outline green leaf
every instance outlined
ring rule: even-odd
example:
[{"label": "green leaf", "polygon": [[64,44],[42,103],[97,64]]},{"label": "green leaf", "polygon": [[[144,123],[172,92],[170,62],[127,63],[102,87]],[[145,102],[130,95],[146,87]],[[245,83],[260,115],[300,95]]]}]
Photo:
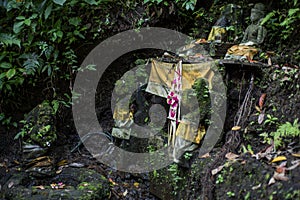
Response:
[{"label": "green leaf", "polygon": [[48,67],[47,73],[49,77],[50,77],[50,76],[52,72],[52,68],[50,67]]},{"label": "green leaf", "polygon": [[86,68],[87,69],[92,71],[96,71],[96,67],[95,69],[96,65],[92,64],[89,65],[87,65]]},{"label": "green leaf", "polygon": [[54,3],[59,5],[62,6],[63,6],[66,1],[67,0],[53,0]]},{"label": "green leaf", "polygon": [[1,41],[4,45],[8,46],[12,46],[13,44],[18,46],[20,47],[21,40],[16,37],[15,35],[3,33],[0,33],[0,43]]},{"label": "green leaf", "polygon": [[52,4],[53,6],[52,2],[46,9],[44,15],[45,19],[49,19],[48,18],[50,15],[52,11]]},{"label": "green leaf", "polygon": [[0,68],[6,69],[10,69],[12,67],[11,63],[4,62],[0,64]]},{"label": "green leaf", "polygon": [[9,80],[10,79],[15,75],[16,71],[15,69],[11,69],[6,72],[6,76]]},{"label": "green leaf", "polygon": [[22,30],[24,22],[25,21],[21,21],[19,22],[15,22],[13,26],[13,32],[17,34],[18,33]]},{"label": "green leaf", "polygon": [[6,90],[11,91],[12,90],[11,85],[7,84],[5,84],[5,86]]},{"label": "green leaf", "polygon": [[58,100],[54,100],[50,103],[52,103],[53,111],[54,109],[54,114],[58,111],[59,105],[60,105]]},{"label": "green leaf", "polygon": [[31,24],[31,20],[30,19],[26,19],[25,21],[24,19],[24,24],[28,26],[32,25]]},{"label": "green leaf", "polygon": [[18,132],[14,138],[14,140],[16,140],[20,138],[21,136],[23,138],[24,137],[26,132],[23,130],[19,132]]},{"label": "green leaf", "polygon": [[[4,58],[6,57],[7,53],[6,52],[2,52],[2,55],[0,55],[0,61]],[[0,39],[0,41],[1,41],[1,40]]]},{"label": "green leaf", "polygon": [[33,16],[30,17],[30,19],[34,19],[38,17],[38,15],[39,14],[35,13],[31,15]]},{"label": "green leaf", "polygon": [[22,58],[26,59],[23,64],[23,66],[25,69],[26,70],[26,74],[34,74],[37,70],[39,68],[40,64],[38,57],[35,53],[27,53],[29,54],[24,54],[19,57]]},{"label": "green leaf", "polygon": [[63,36],[63,32],[61,31],[57,31],[56,33],[57,37],[62,38]]},{"label": "green leaf", "polygon": [[69,19],[69,24],[76,26],[78,26],[81,22],[81,18],[77,17],[74,17]]},{"label": "green leaf", "polygon": [[77,30],[75,30],[74,33],[74,35],[76,35],[83,39],[85,39],[84,35],[83,35]]},{"label": "green leaf", "polygon": [[25,16],[19,16],[15,18],[18,20],[25,20],[26,19]]},{"label": "green leaf", "polygon": [[271,19],[271,18],[275,16],[275,11],[271,11],[273,12],[268,13],[265,18],[261,21],[261,25],[265,24],[265,23]]},{"label": "green leaf", "polygon": [[4,72],[0,74],[0,80],[6,76],[6,72]]},{"label": "green leaf", "polygon": [[288,16],[290,16],[290,17],[299,11],[300,11],[300,8],[295,8],[297,9],[289,9]]},{"label": "green leaf", "polygon": [[83,0],[90,5],[98,5],[98,3],[94,0]]}]

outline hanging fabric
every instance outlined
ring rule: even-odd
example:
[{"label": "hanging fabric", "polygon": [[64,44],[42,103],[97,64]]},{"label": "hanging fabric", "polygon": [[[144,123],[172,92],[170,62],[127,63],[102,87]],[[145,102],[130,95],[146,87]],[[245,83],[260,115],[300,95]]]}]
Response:
[{"label": "hanging fabric", "polygon": [[168,96],[167,97],[167,102],[170,106],[168,117],[170,120],[169,132],[169,136],[168,145],[172,144],[173,148],[175,144],[176,132],[177,125],[181,119],[180,110],[181,97],[182,89],[182,61],[180,60],[176,65],[176,67],[173,82],[172,80],[171,90]]}]

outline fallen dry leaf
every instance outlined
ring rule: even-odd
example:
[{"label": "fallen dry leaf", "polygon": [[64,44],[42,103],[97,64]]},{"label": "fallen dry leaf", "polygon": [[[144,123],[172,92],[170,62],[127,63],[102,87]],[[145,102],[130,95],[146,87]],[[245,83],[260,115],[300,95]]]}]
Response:
[{"label": "fallen dry leaf", "polygon": [[209,158],[211,156],[209,155],[211,154],[207,153],[201,156],[198,157],[200,158]]},{"label": "fallen dry leaf", "polygon": [[271,156],[270,155],[272,152],[274,148],[274,142],[271,143],[273,144],[271,144],[261,151],[256,154],[253,155],[253,157],[257,158],[255,159],[268,158],[266,159],[271,160]]},{"label": "fallen dry leaf", "polygon": [[42,185],[38,186],[34,186],[34,188],[44,190],[46,188]]},{"label": "fallen dry leaf", "polygon": [[115,182],[110,178],[109,177],[109,182],[113,185],[119,185]]},{"label": "fallen dry leaf", "polygon": [[292,156],[296,157],[300,157],[300,153],[293,153]]},{"label": "fallen dry leaf", "polygon": [[288,170],[292,170],[299,166],[300,166],[300,160],[295,161],[297,162],[292,162],[293,165],[290,167],[285,169]]},{"label": "fallen dry leaf", "polygon": [[259,185],[255,186],[252,187],[252,190],[255,190],[261,187],[261,182]]},{"label": "fallen dry leaf", "polygon": [[264,120],[264,115],[265,117],[264,113],[260,113],[258,117],[258,124],[262,124]]},{"label": "fallen dry leaf", "polygon": [[226,154],[225,157],[230,160],[234,160],[240,156],[231,152],[230,152]]},{"label": "fallen dry leaf", "polygon": [[8,183],[8,188],[9,188],[13,187],[14,183],[13,181],[12,181]]},{"label": "fallen dry leaf", "polygon": [[255,109],[259,112],[261,112],[261,109],[257,106],[255,106]]},{"label": "fallen dry leaf", "polygon": [[138,182],[134,182],[133,186],[134,185],[137,189],[139,187],[139,183]]},{"label": "fallen dry leaf", "polygon": [[128,191],[127,188],[123,194],[124,198],[128,193]]},{"label": "fallen dry leaf", "polygon": [[223,169],[224,165],[222,165],[216,168],[211,171],[212,175],[214,175],[221,171]]},{"label": "fallen dry leaf", "polygon": [[285,173],[279,173],[275,172],[273,176],[275,180],[286,181],[289,179],[289,178],[285,176]]},{"label": "fallen dry leaf", "polygon": [[285,162],[287,161],[283,162],[278,166],[276,166],[276,170],[274,170],[278,173],[285,173],[286,167],[287,162]]},{"label": "fallen dry leaf", "polygon": [[260,110],[262,110],[262,106],[263,107],[266,96],[266,93],[265,93],[261,94],[261,95],[259,99],[259,106]]},{"label": "fallen dry leaf", "polygon": [[241,129],[241,127],[239,126],[234,126],[233,128],[232,126],[232,131],[237,131]]},{"label": "fallen dry leaf", "polygon": [[286,160],[288,159],[284,156],[279,156],[275,158],[271,161],[272,163]]},{"label": "fallen dry leaf", "polygon": [[270,65],[272,65],[272,61],[270,57],[268,59],[268,65],[272,66]]},{"label": "fallen dry leaf", "polygon": [[268,186],[269,185],[274,184],[276,181],[273,177],[269,180]]},{"label": "fallen dry leaf", "polygon": [[281,167],[277,167],[276,170],[277,173],[283,173],[285,169],[284,169]]}]

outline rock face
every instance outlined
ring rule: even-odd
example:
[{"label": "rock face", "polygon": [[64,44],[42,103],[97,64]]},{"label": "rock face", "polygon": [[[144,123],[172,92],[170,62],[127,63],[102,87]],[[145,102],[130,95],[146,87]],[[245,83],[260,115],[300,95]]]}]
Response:
[{"label": "rock face", "polygon": [[24,136],[23,141],[26,143],[32,144],[36,144],[42,147],[48,147],[57,139],[55,123],[55,112],[53,108],[48,101],[43,101],[42,103],[37,106],[31,111],[28,114],[25,120],[24,121],[24,126],[21,131],[20,133]]}]

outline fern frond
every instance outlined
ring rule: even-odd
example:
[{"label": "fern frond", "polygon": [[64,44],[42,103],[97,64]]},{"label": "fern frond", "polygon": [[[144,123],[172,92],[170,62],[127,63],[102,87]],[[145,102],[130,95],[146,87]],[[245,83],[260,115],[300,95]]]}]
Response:
[{"label": "fern frond", "polygon": [[6,46],[18,45],[16,46],[21,47],[21,40],[19,39],[15,36],[11,34],[4,33],[0,33],[0,43],[2,43]]}]

